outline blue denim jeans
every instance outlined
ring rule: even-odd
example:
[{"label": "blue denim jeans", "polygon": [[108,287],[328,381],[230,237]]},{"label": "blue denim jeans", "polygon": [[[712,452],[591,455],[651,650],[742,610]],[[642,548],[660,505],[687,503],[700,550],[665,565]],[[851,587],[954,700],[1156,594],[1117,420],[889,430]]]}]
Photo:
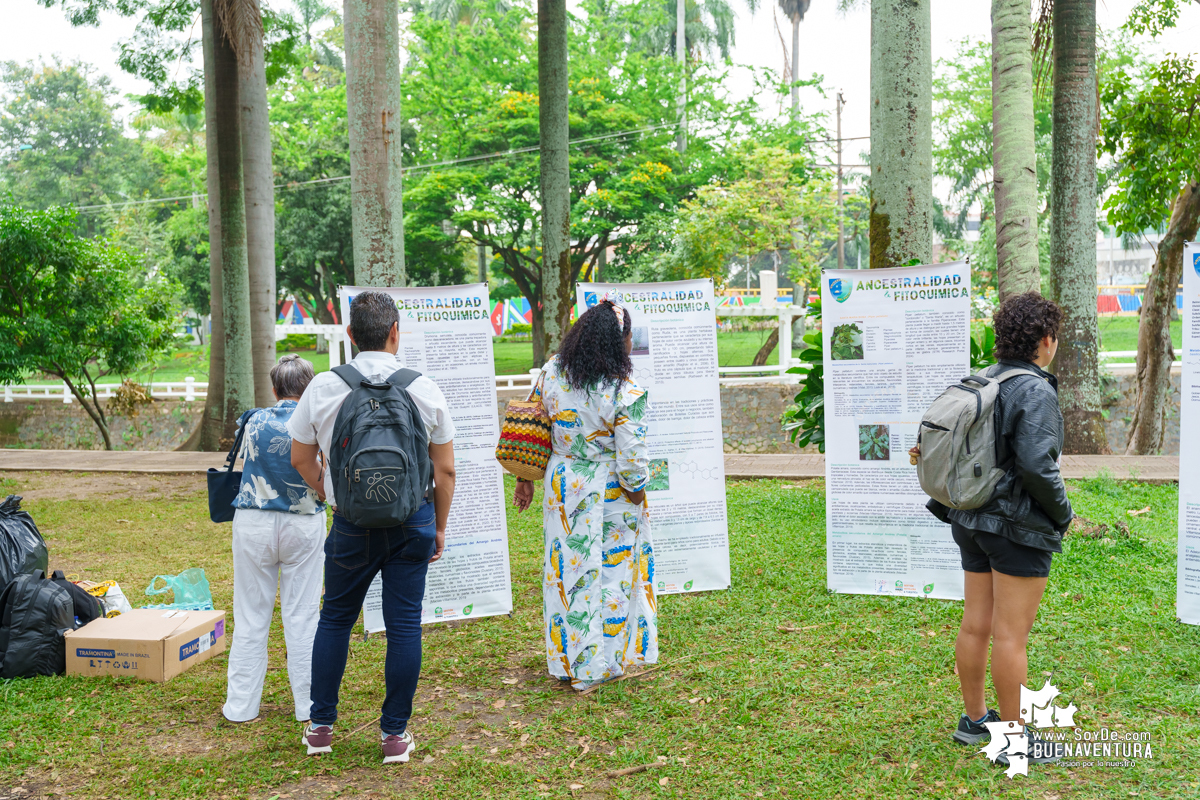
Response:
[{"label": "blue denim jeans", "polygon": [[386,734],[403,734],[410,716],[421,665],[421,612],[428,564],[435,547],[436,531],[434,505],[427,500],[403,525],[387,528],[363,529],[334,512],[332,528],[325,544],[325,595],[313,644],[311,706],[312,725],[332,725],[337,719],[338,694],[345,668],[351,631],[359,616],[368,589],[376,574],[382,572],[382,610],[386,627],[387,646],[385,668],[386,694],[382,709],[381,730]]}]

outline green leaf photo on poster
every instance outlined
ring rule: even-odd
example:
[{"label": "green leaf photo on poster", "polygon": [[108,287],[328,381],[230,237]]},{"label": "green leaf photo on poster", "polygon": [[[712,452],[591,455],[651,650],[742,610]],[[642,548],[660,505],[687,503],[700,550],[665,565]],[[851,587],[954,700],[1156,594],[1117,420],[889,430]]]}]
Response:
[{"label": "green leaf photo on poster", "polygon": [[847,323],[835,327],[831,337],[831,355],[833,360],[860,360],[864,359],[863,332],[857,323]]},{"label": "green leaf photo on poster", "polygon": [[859,425],[859,446],[860,460],[868,461],[883,460],[890,460],[890,436],[889,425]]}]

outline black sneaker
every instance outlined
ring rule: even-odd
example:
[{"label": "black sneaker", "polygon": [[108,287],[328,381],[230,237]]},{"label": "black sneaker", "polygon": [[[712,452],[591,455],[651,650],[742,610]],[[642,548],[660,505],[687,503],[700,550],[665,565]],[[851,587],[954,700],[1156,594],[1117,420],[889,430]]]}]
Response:
[{"label": "black sneaker", "polygon": [[[1026,726],[1025,733],[1027,741],[1026,757],[1029,764],[1038,764],[1055,763],[1061,760],[1061,756],[1054,755],[1055,744],[1044,739],[1040,735],[1035,729]],[[997,763],[1007,768],[1010,762],[1007,753],[1002,753],[995,759]]]},{"label": "black sneaker", "polygon": [[969,745],[975,745],[990,739],[990,734],[986,726],[986,722],[997,722],[1001,720],[999,713],[993,709],[988,709],[986,716],[981,723],[976,723],[965,714],[961,715],[957,729],[952,735],[953,739],[960,744]]},{"label": "black sneaker", "polygon": [[1036,764],[1053,763],[1060,761],[1062,756],[1054,755],[1056,747],[1055,743],[1045,740],[1038,732],[1031,728],[1026,728],[1026,734],[1029,745],[1029,761]]}]

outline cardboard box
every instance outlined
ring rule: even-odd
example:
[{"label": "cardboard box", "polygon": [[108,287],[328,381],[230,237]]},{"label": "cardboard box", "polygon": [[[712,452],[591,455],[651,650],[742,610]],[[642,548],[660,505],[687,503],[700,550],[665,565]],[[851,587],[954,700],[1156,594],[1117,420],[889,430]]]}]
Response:
[{"label": "cardboard box", "polygon": [[116,617],[98,619],[79,629],[66,633],[66,674],[87,676],[124,675],[154,682],[163,682],[226,650],[225,611],[173,611],[138,609]]}]

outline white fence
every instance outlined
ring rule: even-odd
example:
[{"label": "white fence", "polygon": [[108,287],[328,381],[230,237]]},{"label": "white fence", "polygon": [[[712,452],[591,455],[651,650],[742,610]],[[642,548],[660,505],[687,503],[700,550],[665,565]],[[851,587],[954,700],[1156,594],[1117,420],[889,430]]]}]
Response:
[{"label": "white fence", "polygon": [[[719,367],[721,385],[740,385],[760,383],[796,384],[800,376],[787,373],[787,366],[807,366],[791,356],[791,326],[793,319],[801,315],[803,309],[788,305],[767,306],[758,305],[743,307],[724,307],[716,309],[719,316],[778,316],[780,332],[779,345],[780,364],[758,367]],[[350,354],[342,350],[347,344],[344,327],[337,325],[276,325],[276,339],[280,340],[289,334],[322,334],[329,338],[329,367],[338,366]],[[7,403],[32,400],[71,403],[74,399],[65,383],[3,386],[3,401]],[[189,377],[181,382],[155,382],[148,385],[152,398],[192,401],[206,397],[208,384]],[[540,371],[535,369],[523,374],[496,376],[497,389],[530,387]],[[1136,351],[1102,351],[1099,355],[1101,361],[1120,366],[1115,362],[1131,362],[1136,359]],[[100,398],[111,398],[119,384],[97,385],[97,393]]]},{"label": "white fence", "polygon": [[[35,384],[3,387],[3,402],[54,401],[71,404],[75,399],[65,383]],[[797,376],[788,374],[787,380],[781,379],[777,365],[762,367],[738,367],[720,368],[720,377],[722,385],[733,385],[753,383],[794,383]],[[154,382],[146,385],[154,399],[193,401],[207,397],[208,383],[189,377],[182,382]],[[496,376],[496,389],[510,389],[531,387],[540,370],[532,370],[528,373]],[[105,399],[113,397],[120,384],[101,384],[96,386],[98,398]],[[799,360],[793,360],[794,367],[800,365]]]}]

